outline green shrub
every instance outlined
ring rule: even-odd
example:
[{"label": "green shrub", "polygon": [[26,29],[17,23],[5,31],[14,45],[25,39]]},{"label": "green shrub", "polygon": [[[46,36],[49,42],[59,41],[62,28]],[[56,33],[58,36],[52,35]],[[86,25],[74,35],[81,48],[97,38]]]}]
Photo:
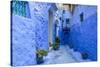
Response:
[{"label": "green shrub", "polygon": [[52,47],[54,50],[58,50],[60,45],[60,40],[58,36],[57,38],[56,36],[55,41],[52,45]]},{"label": "green shrub", "polygon": [[59,43],[55,43],[53,44],[52,45],[52,46],[54,50],[58,50],[59,48]]},{"label": "green shrub", "polygon": [[37,53],[39,57],[44,56],[46,56],[48,52],[42,49],[38,49],[40,50],[37,50]]},{"label": "green shrub", "polygon": [[56,37],[55,41],[56,43],[60,43],[60,41],[59,37]]}]

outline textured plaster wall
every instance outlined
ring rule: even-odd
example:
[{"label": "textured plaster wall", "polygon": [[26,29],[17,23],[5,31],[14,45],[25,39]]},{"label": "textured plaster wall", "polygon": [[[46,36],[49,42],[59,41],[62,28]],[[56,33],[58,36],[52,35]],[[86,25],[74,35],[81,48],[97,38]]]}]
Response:
[{"label": "textured plaster wall", "polygon": [[[89,6],[87,5],[85,6],[80,5],[76,7],[72,15],[69,11],[68,13],[68,11],[63,14],[59,11],[58,10],[58,15],[59,17],[62,16],[65,23],[65,19],[68,18],[70,18],[70,32],[66,33],[65,34],[63,30],[62,32],[62,24],[63,22],[62,21],[58,21],[61,23],[59,34],[60,33],[61,46],[62,45],[68,45],[72,47],[73,47],[73,48],[75,51],[84,52],[88,54],[88,59],[90,59],[94,61],[97,60],[97,7],[95,6]],[[83,22],[80,21],[80,14],[83,13],[84,15]]]},{"label": "textured plaster wall", "polygon": [[32,3],[34,7],[32,13],[34,13],[35,16],[33,17],[35,18],[34,22],[36,23],[35,30],[36,38],[36,42],[37,46],[36,47],[37,49],[41,49],[48,50],[49,46],[48,39],[48,20],[49,22],[48,15],[49,14],[48,11],[50,6],[49,5],[51,4],[47,3],[36,3],[38,2],[34,3],[36,2]]},{"label": "textured plaster wall", "polygon": [[[97,10],[96,6],[79,6],[75,9],[74,13],[71,23],[71,28],[70,35],[69,33],[70,38],[68,38],[69,42],[70,45],[71,43],[74,47],[74,50],[76,50],[80,52],[84,52],[88,54],[88,58],[95,61],[96,59],[97,61],[97,14],[96,10]],[[82,22],[80,21],[80,17],[79,16],[82,11],[84,14],[84,21]]]},{"label": "textured plaster wall", "polygon": [[15,66],[18,65],[18,66],[21,65],[32,65],[36,63],[35,59],[36,57],[36,53],[35,55],[36,49],[36,44],[35,39],[36,41],[35,34],[35,26],[34,22],[30,19],[26,18],[16,15],[12,15],[12,63],[11,64]]},{"label": "textured plaster wall", "polygon": [[46,3],[32,2],[27,2],[29,3],[29,7],[30,11],[28,10],[26,10],[30,12],[30,16],[32,17],[28,18],[16,15],[12,15],[12,59],[11,64],[16,66],[17,64],[17,66],[22,65],[31,65],[36,64],[36,51],[37,49],[41,49],[48,50],[49,46],[48,39],[48,11],[50,7],[51,4],[50,3]]}]

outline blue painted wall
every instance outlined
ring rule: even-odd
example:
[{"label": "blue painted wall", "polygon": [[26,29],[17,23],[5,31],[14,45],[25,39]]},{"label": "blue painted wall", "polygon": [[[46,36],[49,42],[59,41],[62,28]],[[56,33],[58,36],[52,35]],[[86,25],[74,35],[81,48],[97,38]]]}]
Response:
[{"label": "blue painted wall", "polygon": [[[69,34],[70,33],[65,33],[63,30],[64,26],[65,28],[66,23],[66,19],[70,18],[69,19],[71,20],[72,15],[70,14],[72,13],[67,10],[65,10],[64,14],[62,9],[58,9],[60,10],[57,10],[56,14],[57,14],[58,19],[57,19],[59,23],[59,32],[60,44],[63,45],[67,45],[69,41],[68,38],[70,37]],[[61,21],[60,19],[61,16]]]},{"label": "blue painted wall", "polygon": [[[88,54],[88,58],[94,61],[97,60],[97,14],[96,10],[97,10],[96,6],[77,6],[75,9],[74,14],[73,12],[73,17],[71,23],[71,30],[69,36],[71,36],[67,39],[69,39],[69,42],[68,43],[73,45],[75,50],[76,50],[80,52],[86,52]],[[80,13],[84,12],[82,13],[84,13],[84,20],[82,23],[80,20]]]},{"label": "blue painted wall", "polygon": [[55,5],[52,3],[53,4],[48,3],[36,2],[27,2],[29,3],[29,7],[30,11],[28,10],[26,10],[30,12],[30,14],[31,18],[23,17],[18,15],[14,15],[13,13],[12,18],[12,60],[11,62],[13,63],[10,63],[14,66],[27,65],[31,65],[36,64],[36,51],[37,49],[41,49],[48,50],[49,46],[48,39],[48,11],[51,5]]},{"label": "blue painted wall", "polygon": [[[61,45],[67,45],[72,46],[75,51],[84,52],[88,54],[88,59],[90,59],[94,61],[98,60],[97,59],[97,7],[95,6],[91,6],[85,5],[87,6],[83,5],[81,5],[77,6],[74,10],[73,14],[72,14],[69,12],[68,11],[64,13],[63,14],[59,12],[58,14],[62,15],[62,17],[65,23],[65,19],[68,18],[70,18],[70,32],[66,33],[64,33],[64,31],[62,29],[62,24],[63,22],[61,21],[60,20],[61,25],[60,32],[59,30],[60,35]],[[83,20],[81,23],[80,18],[80,14],[83,13],[84,15]]]},{"label": "blue painted wall", "polygon": [[[69,19],[69,24],[72,19],[72,16],[70,11],[66,10],[64,14],[63,15],[63,21],[65,21],[61,23],[63,23],[63,25],[62,29],[61,34],[62,32],[61,36],[63,45],[67,45],[69,41],[68,38],[70,37],[70,33],[69,35],[70,32],[67,32],[63,31],[64,28],[65,30],[66,24],[67,24],[66,19]],[[69,25],[70,27],[70,24]],[[64,27],[64,25],[65,25],[65,26]]]},{"label": "blue painted wall", "polygon": [[36,23],[35,27],[36,41],[37,46],[35,47],[38,49],[43,49],[48,51],[49,47],[48,36],[48,30],[49,16],[49,12],[50,8],[53,12],[53,9],[55,12],[56,8],[56,7],[54,3],[47,3],[37,2],[33,2],[32,4],[34,7],[32,12],[34,13],[34,17],[32,17],[36,19],[35,20],[34,22]]},{"label": "blue painted wall", "polygon": [[36,33],[35,31],[36,37],[36,41],[37,47],[35,48],[39,49],[43,49],[48,50],[49,46],[48,41],[48,34],[47,36],[48,32],[48,9],[49,5],[46,3],[33,3],[34,5],[34,11],[33,11],[35,16],[33,17],[35,17],[37,22],[35,22],[36,24],[35,29]]},{"label": "blue painted wall", "polygon": [[22,17],[17,15],[12,15],[12,65],[14,66],[19,65],[17,66],[22,65],[31,65],[36,64],[35,57],[36,59],[36,53],[35,55],[36,49],[36,45],[35,38],[36,40],[35,35],[35,24],[31,19]]}]

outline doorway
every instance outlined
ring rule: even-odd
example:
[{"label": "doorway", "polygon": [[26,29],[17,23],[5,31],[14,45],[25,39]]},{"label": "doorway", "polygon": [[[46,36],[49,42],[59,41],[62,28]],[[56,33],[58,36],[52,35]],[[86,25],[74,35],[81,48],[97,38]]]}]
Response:
[{"label": "doorway", "polygon": [[49,20],[48,27],[48,38],[49,42],[48,40],[49,44],[49,46],[50,48],[51,44],[53,44],[53,17],[54,19],[53,15],[53,11],[49,10],[49,15],[48,16]]}]

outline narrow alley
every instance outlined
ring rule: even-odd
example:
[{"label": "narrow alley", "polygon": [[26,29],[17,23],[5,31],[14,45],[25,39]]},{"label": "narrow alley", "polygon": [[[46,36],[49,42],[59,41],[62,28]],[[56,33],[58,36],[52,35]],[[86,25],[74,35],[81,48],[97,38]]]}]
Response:
[{"label": "narrow alley", "polygon": [[84,62],[97,61],[97,7],[94,5],[84,5],[76,4],[58,3],[39,2],[27,1],[17,1],[13,0],[15,1],[11,1],[11,65],[14,66],[20,66],[44,64],[56,64],[69,63]]}]

